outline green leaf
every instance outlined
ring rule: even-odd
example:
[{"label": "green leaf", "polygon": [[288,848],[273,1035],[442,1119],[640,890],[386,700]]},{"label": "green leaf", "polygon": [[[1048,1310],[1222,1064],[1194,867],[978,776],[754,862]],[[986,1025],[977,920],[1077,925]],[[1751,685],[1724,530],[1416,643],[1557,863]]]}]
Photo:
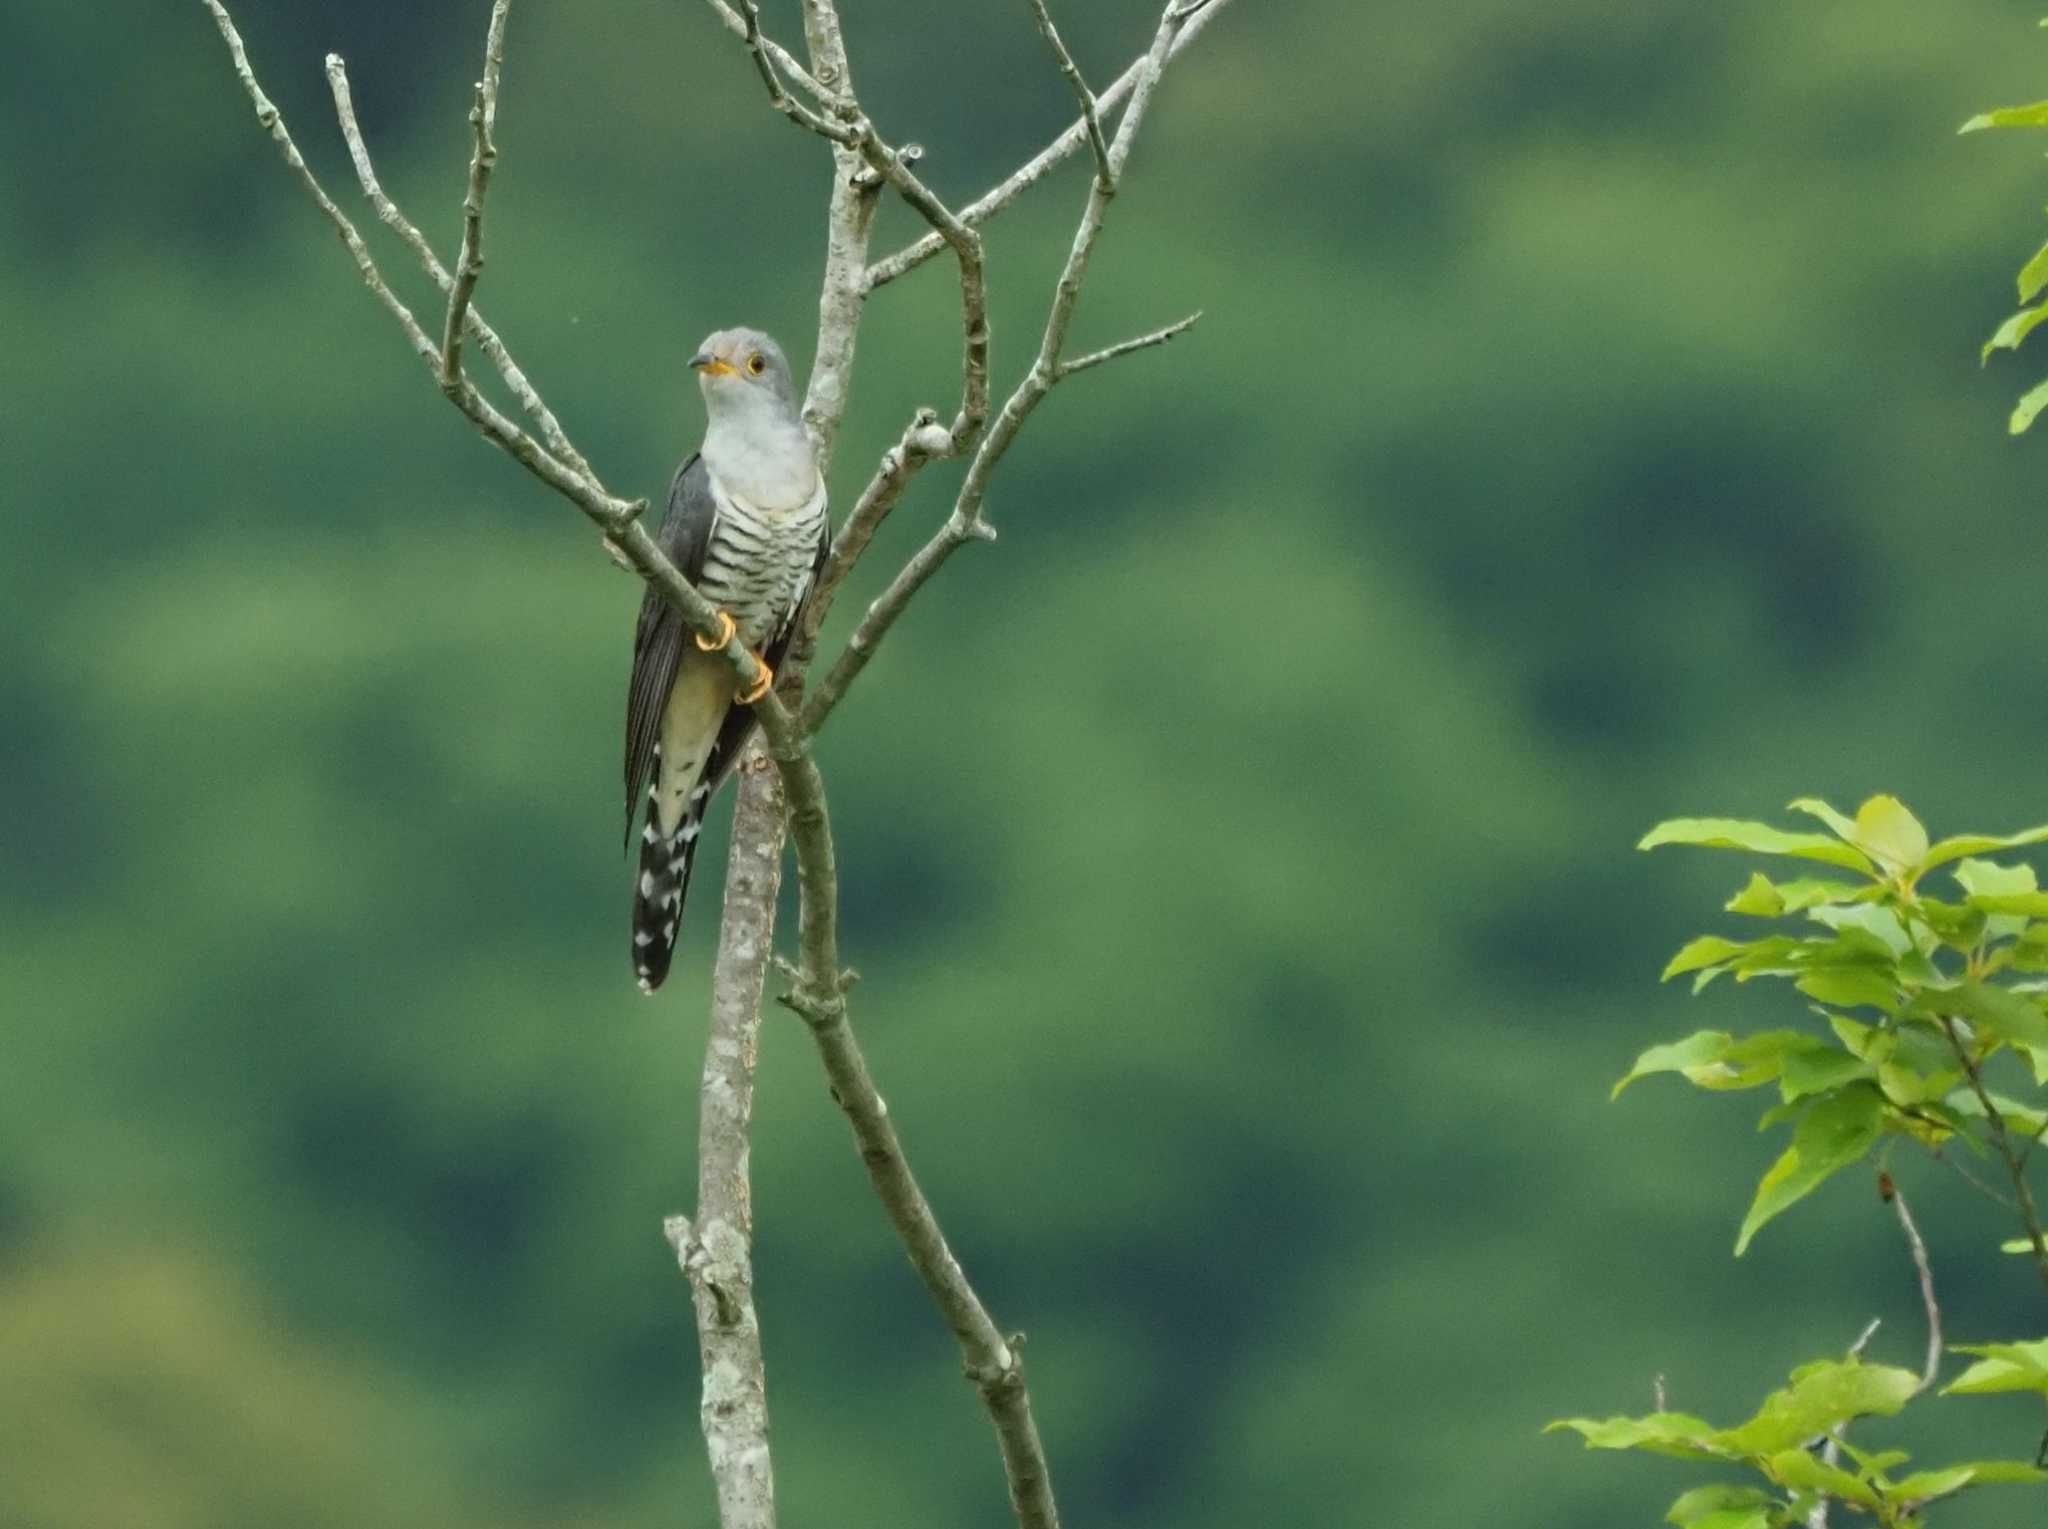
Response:
[{"label": "green leaf", "polygon": [[2010,1254],[2018,1254],[2031,1255],[2034,1251],[2032,1240],[2028,1236],[2004,1240],[2000,1245],[2001,1251]]},{"label": "green leaf", "polygon": [[1951,1069],[1930,1074],[1896,1061],[1889,1061],[1878,1065],[1877,1076],[1880,1087],[1888,1099],[1902,1107],[1918,1109],[1930,1103],[1942,1100],[1960,1079],[1961,1073]]},{"label": "green leaf", "polygon": [[1745,1485],[1709,1485],[1687,1491],[1674,1501],[1665,1516],[1666,1521],[1683,1529],[1696,1529],[1710,1515],[1766,1509],[1774,1502],[1761,1488]]},{"label": "green leaf", "polygon": [[1835,880],[1803,877],[1778,884],[1777,889],[1785,904],[1785,913],[1796,913],[1824,903],[1865,901],[1879,895],[1884,888],[1876,882],[1853,883]]},{"label": "green leaf", "polygon": [[2048,1480],[2048,1472],[2023,1461],[2011,1460],[1993,1460],[1967,1463],[1941,1469],[1916,1472],[1889,1486],[1884,1495],[1889,1503],[1911,1508],[1955,1493],[1971,1486],[2006,1483],[2026,1483]]},{"label": "green leaf", "polygon": [[1730,941],[1721,937],[1708,935],[1696,938],[1681,948],[1667,964],[1660,977],[1660,981],[1667,981],[1675,976],[1719,964],[1741,954],[1749,948],[1747,944]]},{"label": "green leaf", "polygon": [[1991,128],[2048,126],[2048,102],[2038,102],[2029,105],[1996,109],[1971,117],[1958,129],[1960,135]]},{"label": "green leaf", "polygon": [[2021,1042],[2015,1048],[2027,1057],[2031,1065],[2034,1078],[2037,1085],[2048,1086],[2048,1048]]},{"label": "green leaf", "polygon": [[1867,799],[1858,810],[1852,843],[1894,870],[1905,870],[1918,864],[1929,852],[1929,840],[1923,825],[1896,797],[1880,794]]},{"label": "green leaf", "polygon": [[1672,819],[1655,826],[1637,845],[1644,851],[1667,844],[1736,849],[1808,859],[1868,873],[1874,869],[1865,854],[1824,835],[1787,832],[1762,823],[1722,818]]},{"label": "green leaf", "polygon": [[1772,1524],[1781,1520],[1774,1518],[1772,1505],[1745,1508],[1741,1507],[1716,1510],[1690,1521],[1689,1529],[1771,1529]]},{"label": "green leaf", "polygon": [[1820,1097],[1807,1109],[1795,1130],[1793,1143],[1765,1173],[1740,1230],[1734,1252],[1740,1257],[1760,1227],[1814,1190],[1832,1174],[1864,1157],[1880,1135],[1885,1102],[1879,1089],[1866,1082],[1857,1082]]},{"label": "green leaf", "polygon": [[1839,933],[1856,930],[1869,935],[1891,956],[1902,956],[1912,949],[1912,942],[1897,912],[1891,908],[1867,903],[1847,906],[1826,905],[1813,908],[1808,915],[1811,919]]},{"label": "green leaf", "polygon": [[[1972,1462],[1949,1470],[1969,1470],[1972,1485],[2029,1483],[2048,1480],[2048,1472],[2027,1461],[2004,1459]],[[1897,1485],[1901,1491],[1916,1478],[1908,1477]]]},{"label": "green leaf", "polygon": [[2026,926],[2010,950],[2011,965],[2016,971],[2029,972],[2048,971],[2048,924],[2034,923]]},{"label": "green leaf", "polygon": [[1990,984],[1963,982],[1950,987],[1927,989],[1915,997],[1911,1012],[1932,1017],[1959,1016],[1967,1018],[1989,1035],[2031,1048],[2048,1048],[2048,1014],[2029,998]]},{"label": "green leaf", "polygon": [[2048,917],[2048,892],[2031,891],[2020,893],[1997,895],[1972,895],[1968,900],[1968,906],[1986,913],[2019,915],[2028,918]]},{"label": "green leaf", "polygon": [[1556,1420],[1546,1425],[1544,1432],[1571,1430],[1580,1433],[1588,1449],[1638,1449],[1690,1459],[1717,1459],[1723,1456],[1712,1444],[1716,1431],[1706,1421],[1682,1413],[1654,1413],[1638,1418],[1620,1417],[1598,1420],[1580,1418]]},{"label": "green leaf", "polygon": [[1726,911],[1752,916],[1775,917],[1785,912],[1784,898],[1770,880],[1759,873],[1752,872],[1747,885],[1724,905]]},{"label": "green leaf", "polygon": [[1822,1003],[1847,1008],[1862,1006],[1875,1007],[1891,1013],[1898,1005],[1898,988],[1894,980],[1885,973],[1865,965],[1817,967],[1801,974],[1795,981],[1795,986],[1804,994]]},{"label": "green leaf", "polygon": [[1895,1414],[1918,1391],[1918,1375],[1908,1370],[1850,1360],[1813,1363],[1794,1371],[1789,1388],[1772,1393],[1755,1416],[1744,1424],[1715,1436],[1713,1442],[1722,1449],[1748,1456],[1773,1456],[1794,1449],[1858,1416]]},{"label": "green leaf", "polygon": [[[1932,846],[1917,868],[1921,874],[1955,860],[1996,850],[2013,848],[2048,840],[2048,825],[2040,825],[2009,835],[2000,836],[1978,835],[1961,835],[1942,840]],[[2044,246],[2043,252],[2035,257],[2036,262],[2048,257],[2048,246]],[[2035,262],[2029,262],[2030,270]]]},{"label": "green leaf", "polygon": [[1913,910],[1943,941],[1960,950],[1967,951],[1973,948],[1983,936],[1986,925],[1986,915],[1960,904],[1947,902],[1927,896],[1919,896],[1914,900]]},{"label": "green leaf", "polygon": [[1610,1098],[1617,1098],[1632,1082],[1649,1075],[1676,1071],[1690,1075],[1693,1070],[1717,1063],[1733,1043],[1733,1037],[1726,1032],[1700,1031],[1680,1041],[1650,1047],[1640,1054],[1628,1073],[1613,1086]]},{"label": "green leaf", "polygon": [[2044,245],[2021,269],[2017,277],[2018,301],[2023,305],[2029,303],[2044,287],[2048,287],[2048,245]]},{"label": "green leaf", "polygon": [[1843,1453],[1847,1454],[1865,1475],[1880,1475],[1907,1461],[1910,1457],[1905,1451],[1894,1449],[1875,1452],[1861,1449],[1845,1437],[1837,1440]]},{"label": "green leaf", "polygon": [[2022,1343],[1974,1345],[1955,1345],[1955,1351],[1985,1356],[1943,1389],[1942,1394],[1988,1394],[2033,1390],[2048,1395],[2048,1339]]},{"label": "green leaf", "polygon": [[1787,1053],[1818,1043],[1796,1031],[1762,1032],[1739,1040],[1724,1032],[1703,1030],[1679,1041],[1651,1047],[1640,1055],[1628,1073],[1614,1085],[1610,1097],[1616,1097],[1637,1078],[1659,1073],[1678,1072],[1699,1087],[1721,1090],[1755,1087],[1778,1077]]},{"label": "green leaf", "polygon": [[1887,1501],[1896,1504],[1919,1504],[1952,1494],[1969,1485],[1974,1475],[1972,1467],[1965,1465],[1934,1470],[1915,1472],[1890,1486],[1884,1494]]},{"label": "green leaf", "polygon": [[2048,303],[2033,307],[2023,307],[2002,322],[1981,348],[1981,360],[1988,360],[1993,352],[2000,349],[2017,350],[2029,334],[2044,321],[2048,321]]},{"label": "green leaf", "polygon": [[1851,1473],[1826,1463],[1802,1448],[1792,1448],[1775,1453],[1765,1463],[1768,1474],[1785,1486],[1822,1492],[1849,1502],[1873,1508],[1881,1501],[1875,1489]]},{"label": "green leaf", "polygon": [[2014,408],[2008,422],[2009,433],[2015,435],[2023,433],[2028,429],[2044,407],[2048,407],[2048,383],[2041,383],[2024,394]]},{"label": "green leaf", "polygon": [[1966,858],[1950,873],[1969,896],[1999,896],[2034,892],[2038,887],[2033,867],[2025,864],[2009,866],[1975,858]]},{"label": "green leaf", "polygon": [[1855,822],[1821,799],[1810,797],[1800,797],[1788,803],[1788,810],[1798,811],[1818,819],[1827,825],[1834,835],[1846,842],[1853,841],[1856,831]]},{"label": "green leaf", "polygon": [[1873,1074],[1871,1066],[1860,1058],[1844,1050],[1815,1042],[1809,1047],[1785,1055],[1780,1078],[1781,1098],[1787,1102],[1834,1089],[1851,1081],[1870,1078]]},{"label": "green leaf", "polygon": [[[2024,1103],[1997,1092],[1987,1090],[1990,1099],[2009,1129],[2016,1131],[2022,1136],[2030,1138],[2039,1133],[2048,1122],[2048,1114],[2040,1106]],[[1946,1103],[1959,1114],[1975,1118],[1987,1118],[1983,1103],[1972,1088],[1956,1088],[1946,1099]]]},{"label": "green leaf", "polygon": [[1862,1057],[1866,1056],[1874,1031],[1872,1027],[1840,1015],[1826,1014],[1826,1018],[1845,1048],[1855,1055]]}]

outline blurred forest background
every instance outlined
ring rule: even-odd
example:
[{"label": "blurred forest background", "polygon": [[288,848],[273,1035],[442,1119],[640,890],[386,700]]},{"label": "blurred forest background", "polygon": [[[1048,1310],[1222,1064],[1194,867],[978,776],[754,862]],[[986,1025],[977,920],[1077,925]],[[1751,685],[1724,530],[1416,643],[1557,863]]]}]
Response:
[{"label": "blurred forest background", "polygon": [[[1775,1151],[1742,1103],[1606,1088],[1645,1043],[1766,1020],[1782,995],[1657,988],[1658,967],[1742,879],[1732,862],[1630,850],[1657,818],[1896,790],[1940,833],[2048,819],[2041,439],[2010,443],[2004,417],[2036,366],[1976,359],[2041,231],[2038,143],[1953,136],[1974,110],[2048,94],[2039,5],[2000,0],[1238,5],[1173,70],[1116,205],[1074,339],[1084,349],[1206,307],[1193,335],[1060,390],[1014,452],[989,507],[1003,539],[947,568],[825,737],[869,1054],[939,1210],[1000,1319],[1023,1329],[1056,1478],[1073,1525],[1645,1525],[1692,1475],[1537,1435],[1562,1412],[1645,1411],[1660,1372],[1676,1405],[1730,1422],[1788,1369],[1887,1317],[1872,1353],[1917,1364],[1918,1307],[1895,1225],[1855,1174],[1731,1261],[1747,1189]],[[708,1525],[689,1299],[658,1226],[692,1201],[694,1105],[723,832],[687,924],[681,976],[649,1004],[628,972],[615,744],[637,591],[581,520],[482,443],[437,396],[257,128],[202,7],[8,4],[0,81],[0,382],[9,468],[0,655],[0,1522],[34,1527]],[[512,18],[484,308],[616,489],[654,493],[702,425],[682,360],[714,326],[764,324],[809,358],[827,168],[819,146],[768,111],[741,48],[690,0],[524,0]],[[1007,1514],[989,1428],[882,1220],[795,1019],[770,1021],[754,1156],[761,1297],[784,1516],[793,1524],[995,1525]],[[340,50],[388,184],[451,250],[485,5],[241,0],[252,60],[338,197],[355,198],[320,67]],[[885,131],[926,143],[933,184],[963,201],[1060,126],[1072,106],[1020,3],[849,0],[856,74]],[[873,303],[834,492],[843,507],[912,405],[954,396],[952,278],[935,265]],[[1983,1256],[2002,1219],[1909,1164],[1959,1338],[2039,1330],[2032,1275]],[[1085,185],[1080,162],[992,227],[999,381],[1022,366]],[[1098,83],[1143,45],[1154,0],[1056,8]],[[899,509],[847,617],[950,501],[941,467]],[[1999,1400],[1953,1406],[1975,1453],[2031,1451],[2037,1417]],[[1947,1526],[2016,1523],[2024,1491],[1951,1510]],[[891,208],[877,252],[916,231]]]}]

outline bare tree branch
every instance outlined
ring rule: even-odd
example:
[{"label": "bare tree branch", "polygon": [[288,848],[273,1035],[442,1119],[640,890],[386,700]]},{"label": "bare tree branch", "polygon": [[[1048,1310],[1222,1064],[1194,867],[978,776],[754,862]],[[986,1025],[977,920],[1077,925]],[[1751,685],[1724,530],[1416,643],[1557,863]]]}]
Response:
[{"label": "bare tree branch", "polygon": [[[963,336],[962,402],[951,432],[953,452],[966,451],[979,435],[988,413],[989,344],[983,250],[979,235],[953,212],[910,168],[922,151],[891,146],[880,136],[847,85],[840,120],[831,120],[797,102],[780,86],[761,35],[756,0],[740,0],[745,12],[744,36],[773,106],[792,120],[841,147],[856,151],[872,172],[890,185],[929,223],[943,243],[954,252],[959,270]],[[808,0],[806,11],[807,27],[821,26],[835,42],[839,35],[836,11],[824,0]],[[846,73],[842,62],[836,73],[843,80]]]},{"label": "bare tree branch", "polygon": [[797,662],[806,665],[814,652],[819,634],[842,584],[916,473],[928,462],[951,453],[951,434],[931,409],[919,409],[899,440],[886,450],[877,469],[838,532],[826,564],[819,577],[791,648]]},{"label": "bare tree branch", "polygon": [[[852,147],[858,140],[858,131],[846,123],[828,118],[806,106],[788,93],[781,84],[761,33],[758,8],[754,0],[740,0],[744,13],[743,36],[772,104],[796,123],[838,144]],[[786,51],[778,47],[773,51],[786,57]]]},{"label": "bare tree branch", "polygon": [[[838,101],[837,93],[827,89],[785,49],[771,40],[764,39],[764,45],[776,68],[822,105],[831,106]],[[748,21],[725,0],[709,0],[710,6],[724,24],[738,37],[747,38]]]},{"label": "bare tree branch", "polygon": [[914,597],[958,547],[972,540],[995,541],[997,532],[985,522],[955,511],[915,554],[868,609],[825,676],[812,687],[805,700],[801,725],[806,734],[817,733],[870,660],[877,646]]},{"label": "bare tree branch", "polygon": [[[802,721],[807,732],[816,732],[872,657],[875,648],[914,595],[961,545],[995,537],[981,518],[981,508],[994,471],[1033,411],[1067,372],[1061,354],[1109,203],[1170,53],[1177,25],[1172,6],[1161,18],[1108,155],[1109,181],[1094,179],[1048,311],[1037,358],[979,442],[957,496],[953,512],[870,607],[840,655],[806,699]],[[1100,352],[1090,363],[1111,358]]]},{"label": "bare tree branch", "polygon": [[1040,29],[1054,53],[1058,65],[1077,97],[1088,142],[1095,160],[1097,186],[1106,193],[1114,193],[1115,179],[1098,113],[1096,97],[1087,85],[1077,64],[1060,36],[1043,0],[1027,0]]},{"label": "bare tree branch", "polygon": [[1164,344],[1192,327],[1204,315],[1198,310],[1171,324],[1060,364],[1059,379],[1065,378],[1139,350]]},{"label": "bare tree branch", "polygon": [[[960,211],[962,222],[978,227],[1013,203],[1021,195],[1088,143],[1086,121],[1078,118],[1038,154],[981,197]],[[865,286],[871,291],[896,280],[940,253],[945,243],[935,234],[928,234],[874,263],[867,271]],[[1176,57],[1231,1],[1208,0],[1204,5],[1169,18],[1177,28],[1169,56]],[[1110,113],[1132,93],[1147,68],[1149,54],[1136,61],[1097,98],[1098,116]]]},{"label": "bare tree branch", "polygon": [[475,139],[464,204],[464,224],[454,281],[449,291],[442,346],[441,375],[444,388],[453,389],[462,376],[461,345],[467,313],[483,268],[483,215],[490,177],[498,155],[493,137],[503,53],[504,35],[510,0],[495,0],[487,33],[483,76],[475,88],[475,100],[470,116]]},{"label": "bare tree branch", "polygon": [[664,1226],[693,1291],[703,1376],[700,1418],[718,1494],[722,1529],[774,1529],[775,1515],[764,1364],[753,1293],[749,1131],[760,1028],[761,1000],[772,942],[772,921],[781,875],[784,823],[777,773],[757,746],[742,758],[700,1098],[696,1219],[673,1217]]},{"label": "bare tree branch", "polygon": [[[1055,1529],[1059,1522],[1043,1447],[1034,1421],[1017,1338],[1005,1338],[968,1282],[907,1162],[886,1105],[873,1082],[846,1015],[844,975],[822,990],[817,986],[812,938],[806,937],[804,972],[786,1001],[806,1019],[817,1042],[834,1095],[848,1119],[868,1173],[912,1263],[959,1344],[966,1373],[979,1390],[996,1429],[1015,1514],[1023,1529]],[[806,925],[812,923],[807,892]]]},{"label": "bare tree branch", "polygon": [[[362,189],[383,222],[407,243],[445,296],[453,291],[454,279],[421,233],[385,191],[376,174],[354,107],[345,65],[340,55],[329,54],[324,62],[343,134]],[[594,471],[570,441],[555,415],[511,356],[501,339],[472,303],[465,315],[465,327],[494,365],[515,398],[540,429],[549,451],[587,478],[595,479]]]},{"label": "bare tree branch", "polygon": [[1903,1194],[1887,1173],[1880,1177],[1881,1194],[1890,1200],[1905,1235],[1917,1275],[1927,1324],[1927,1346],[1919,1390],[1924,1391],[1932,1386],[1937,1377],[1943,1353],[1941,1314],[1926,1246]]}]

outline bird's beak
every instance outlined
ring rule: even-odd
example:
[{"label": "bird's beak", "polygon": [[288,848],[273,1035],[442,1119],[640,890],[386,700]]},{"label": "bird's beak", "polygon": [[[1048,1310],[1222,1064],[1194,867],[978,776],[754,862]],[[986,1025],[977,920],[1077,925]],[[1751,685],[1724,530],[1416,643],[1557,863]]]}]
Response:
[{"label": "bird's beak", "polygon": [[736,375],[736,369],[731,363],[708,352],[701,352],[691,359],[688,365],[706,377],[712,377]]}]

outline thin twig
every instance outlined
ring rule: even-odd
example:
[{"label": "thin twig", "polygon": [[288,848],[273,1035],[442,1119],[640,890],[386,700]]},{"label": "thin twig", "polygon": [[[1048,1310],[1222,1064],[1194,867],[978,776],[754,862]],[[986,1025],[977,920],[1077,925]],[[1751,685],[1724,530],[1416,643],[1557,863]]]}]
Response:
[{"label": "thin twig", "polygon": [[[453,291],[454,279],[420,231],[386,192],[377,175],[355,112],[344,60],[337,54],[328,54],[324,62],[341,127],[361,188],[381,218],[413,251],[427,274],[445,295]],[[572,443],[555,415],[508,351],[502,340],[472,302],[466,313],[466,329],[501,375],[509,391],[538,426],[550,452],[594,482],[596,474]]]},{"label": "thin twig", "polygon": [[505,29],[511,0],[495,0],[487,33],[483,76],[475,88],[475,99],[470,115],[474,145],[463,206],[464,222],[454,281],[449,291],[442,343],[441,376],[444,388],[453,389],[462,377],[461,346],[467,314],[483,269],[483,219],[490,178],[497,160],[494,132]]},{"label": "thin twig", "polygon": [[[978,226],[1002,211],[1061,163],[1088,144],[1086,121],[1078,118],[1040,152],[981,197],[961,210],[960,219],[969,226]],[[940,253],[945,246],[937,234],[927,234],[869,266],[865,284],[870,291],[892,282]],[[1176,58],[1231,1],[1211,0],[1198,11],[1179,19],[1169,56]],[[1109,114],[1131,94],[1148,66],[1149,54],[1142,56],[1097,97],[1099,115]]]},{"label": "thin twig", "polygon": [[1963,1067],[1991,1130],[1994,1147],[2007,1168],[2013,1187],[2015,1204],[2044,1282],[2048,1282],[2048,1244],[2026,1172],[2025,1159],[2012,1147],[2011,1134],[2003,1115],[1983,1081],[1981,1062],[1971,1054],[1952,1016],[1939,1016],[1939,1022],[1956,1056]]},{"label": "thin twig", "polygon": [[[1844,1426],[1840,1425],[1816,1441],[1821,1445],[1821,1461],[1829,1467],[1838,1467]],[[1807,1529],[1828,1529],[1830,1500],[1824,1492],[1807,1516]],[[1860,1356],[1881,1326],[1881,1319],[1875,1318],[1868,1323],[1848,1350],[1849,1357],[1853,1359]]]},{"label": "thin twig", "polygon": [[[858,130],[847,123],[830,119],[805,105],[787,92],[782,85],[761,32],[758,7],[754,0],[741,0],[744,15],[743,36],[771,102],[777,109],[811,131],[842,145],[853,146],[859,135]],[[784,50],[776,48],[775,53],[787,56]]]},{"label": "thin twig", "polygon": [[[1928,1154],[1933,1160],[1952,1171],[1967,1184],[1981,1194],[2006,1210],[2016,1210],[2016,1204],[2010,1195],[1985,1182],[1965,1166],[1959,1158],[1941,1149],[1928,1147]],[[1906,1111],[1918,1118],[1924,1118],[1911,1111]]]},{"label": "thin twig", "polygon": [[876,648],[915,595],[961,545],[973,540],[995,541],[997,532],[985,522],[955,512],[911,558],[869,608],[828,671],[807,693],[800,725],[807,734],[816,734],[870,660]]},{"label": "thin twig", "polygon": [[795,663],[804,664],[814,652],[819,633],[843,583],[881,525],[919,470],[933,459],[950,454],[951,434],[930,409],[919,409],[897,442],[885,451],[878,468],[840,528],[827,561],[816,582],[791,649]]},{"label": "thin twig", "polygon": [[1200,309],[1170,325],[1098,350],[1071,361],[1062,361],[1058,374],[1062,379],[1139,350],[1164,344],[1192,327],[1203,315]]},{"label": "thin twig", "polygon": [[2042,1124],[2031,1135],[2020,1150],[2019,1157],[2020,1164],[2024,1167],[2045,1137],[2048,1137],[2048,1114],[2044,1114]]},{"label": "thin twig", "polygon": [[[825,263],[820,285],[817,339],[802,415],[816,450],[821,473],[828,467],[848,402],[865,296],[864,279],[871,231],[880,200],[880,188],[872,176],[862,174],[858,152],[847,146],[834,143],[832,188],[827,210]],[[854,88],[835,7],[805,9],[806,38],[813,68],[851,98]]]},{"label": "thin twig", "polygon": [[[764,39],[764,45],[780,74],[794,82],[815,100],[829,108],[836,106],[840,98],[822,85],[793,55],[773,41]],[[723,24],[736,35],[744,39],[747,35],[748,21],[726,0],[707,0],[711,7]]]},{"label": "thin twig", "polygon": [[1081,109],[1088,141],[1095,160],[1097,186],[1107,194],[1115,190],[1115,178],[1099,117],[1097,102],[1071,53],[1062,39],[1043,0],[1027,0],[1042,33],[1054,53],[1057,64],[1076,96]]},{"label": "thin twig", "polygon": [[839,109],[844,120],[831,120],[797,102],[780,84],[761,31],[756,0],[740,0],[744,13],[744,37],[772,105],[795,122],[836,145],[857,152],[873,174],[894,188],[954,254],[958,265],[963,336],[962,401],[951,431],[951,453],[965,452],[977,441],[987,417],[989,394],[989,338],[982,240],[911,168],[920,151],[886,143],[849,93]]},{"label": "thin twig", "polygon": [[1941,1317],[1927,1249],[1904,1195],[1887,1173],[1880,1178],[1881,1190],[1890,1200],[1905,1236],[1916,1271],[1927,1323],[1927,1350],[1918,1390],[1924,1391],[1932,1386],[1937,1377],[1943,1352]]}]

